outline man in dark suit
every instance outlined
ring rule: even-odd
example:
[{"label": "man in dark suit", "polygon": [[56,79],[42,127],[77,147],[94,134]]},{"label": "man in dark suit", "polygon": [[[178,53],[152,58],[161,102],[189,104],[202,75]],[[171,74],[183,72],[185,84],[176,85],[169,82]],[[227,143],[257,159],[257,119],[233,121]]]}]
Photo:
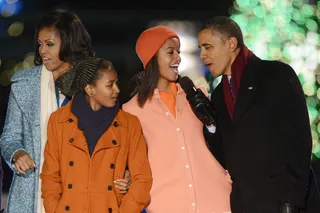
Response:
[{"label": "man in dark suit", "polygon": [[214,77],[222,76],[221,82],[213,92],[211,96],[211,100],[217,113],[216,125],[208,127],[211,133],[206,133],[206,137],[211,146],[213,153],[217,159],[229,172],[233,181],[231,197],[231,203],[232,213],[295,213],[305,208],[305,203],[310,170],[312,141],[307,108],[304,94],[300,83],[293,69],[288,65],[281,62],[261,60],[250,51],[244,44],[241,29],[233,20],[227,17],[216,17],[204,23],[200,29],[198,36],[198,40],[201,51],[200,56],[206,66],[211,72]]}]

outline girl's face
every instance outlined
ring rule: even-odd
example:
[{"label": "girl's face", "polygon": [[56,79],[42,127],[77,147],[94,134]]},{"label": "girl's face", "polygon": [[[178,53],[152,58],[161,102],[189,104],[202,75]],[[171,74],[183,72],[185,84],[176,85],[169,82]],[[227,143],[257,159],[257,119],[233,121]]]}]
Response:
[{"label": "girl's face", "polygon": [[158,51],[157,53],[157,57],[159,68],[160,79],[163,81],[164,80],[171,82],[175,82],[178,78],[178,68],[181,61],[180,54],[180,44],[178,39],[176,38],[170,38],[164,43]]},{"label": "girl's face", "polygon": [[87,85],[85,89],[86,92],[89,97],[89,100],[90,104],[94,111],[99,110],[102,106],[105,107],[113,107],[116,105],[118,97],[120,90],[117,85],[117,74],[115,70],[111,69],[104,69],[100,71],[100,75],[98,79],[96,80],[95,85]]}]

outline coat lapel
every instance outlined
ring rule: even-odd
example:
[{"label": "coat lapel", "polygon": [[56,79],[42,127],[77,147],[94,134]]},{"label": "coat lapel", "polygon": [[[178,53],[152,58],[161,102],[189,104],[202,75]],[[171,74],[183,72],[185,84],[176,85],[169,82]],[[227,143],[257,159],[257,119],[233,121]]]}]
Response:
[{"label": "coat lapel", "polygon": [[59,109],[62,110],[62,111],[58,119],[58,122],[63,123],[63,128],[65,132],[63,135],[63,138],[68,137],[65,139],[68,144],[89,153],[88,146],[85,137],[83,133],[78,127],[78,120],[75,115],[71,112],[71,108],[72,102],[71,100],[65,107]]},{"label": "coat lapel", "polygon": [[232,123],[232,121],[228,112],[224,97],[223,84],[223,82],[221,82],[216,88],[214,92],[212,93],[211,100],[215,109],[221,119],[220,120],[226,125],[231,125]]},{"label": "coat lapel", "polygon": [[[92,156],[100,150],[105,149],[112,148],[120,146],[121,135],[128,130],[122,128],[127,128],[127,121],[121,109],[119,111],[113,122],[110,127],[100,138],[96,145]],[[59,122],[65,122],[68,126],[65,128],[66,130],[71,129],[70,133],[66,133],[69,135],[68,142],[70,145],[78,148],[88,153],[89,153],[87,142],[83,132],[78,127],[78,120],[75,115],[71,112],[71,108],[73,101],[70,101],[64,108],[62,108],[63,112],[61,114],[59,118]]]},{"label": "coat lapel", "polygon": [[73,122],[73,126],[72,129],[73,129],[72,133],[69,138],[68,141],[71,146],[77,147],[77,148],[82,150],[88,153],[89,153],[88,145],[86,141],[86,139],[83,133],[78,127],[78,123],[77,122]]},{"label": "coat lapel", "polygon": [[240,85],[235,105],[234,112],[234,116],[233,123],[235,124],[242,116],[245,112],[248,107],[256,94],[258,87],[258,86],[256,82],[256,78],[258,71],[256,66],[257,62],[261,60],[254,55],[253,57],[248,64],[241,79]]},{"label": "coat lapel", "polygon": [[115,135],[113,131],[113,129],[110,125],[110,127],[101,137],[98,141],[94,149],[92,156],[97,152],[103,149],[106,149],[118,147],[120,145],[120,141],[119,140]]},{"label": "coat lapel", "polygon": [[[96,152],[97,152],[103,149],[105,149],[117,147],[120,145],[120,142],[118,141],[116,136],[113,131],[113,127],[110,127],[100,138],[97,143],[92,154],[93,157]],[[88,146],[86,139],[82,131],[78,128],[78,124],[77,122],[73,122],[73,126],[72,128],[73,130],[70,135],[69,140],[69,144],[88,153],[89,153]]]},{"label": "coat lapel", "polygon": [[127,130],[122,128],[126,128],[127,126],[125,118],[122,111],[120,109],[117,115],[113,121],[109,128],[101,137],[97,143],[93,153],[93,155],[100,150],[105,149],[117,147],[121,145],[121,134],[124,135]]},{"label": "coat lapel", "polygon": [[[15,82],[12,86],[12,91],[14,91],[14,95],[19,106],[23,113],[26,117],[28,121],[36,126],[40,126],[40,87],[41,69],[41,65],[27,70],[18,71],[22,73],[17,73],[17,75],[12,78],[12,81]],[[27,93],[24,91],[28,91]]]}]

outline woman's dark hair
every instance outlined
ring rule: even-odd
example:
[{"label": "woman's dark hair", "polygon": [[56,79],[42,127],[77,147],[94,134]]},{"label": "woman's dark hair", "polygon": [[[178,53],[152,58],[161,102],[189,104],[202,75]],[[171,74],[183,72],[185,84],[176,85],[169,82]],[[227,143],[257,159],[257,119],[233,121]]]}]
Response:
[{"label": "woman's dark hair", "polygon": [[72,63],[72,64],[84,59],[88,57],[93,57],[94,53],[91,42],[90,36],[78,16],[71,12],[66,10],[59,9],[55,9],[41,17],[37,24],[35,26],[35,34],[34,38],[35,50],[35,56],[34,61],[35,65],[42,65],[42,60],[39,53],[38,35],[41,30],[45,28],[52,28],[58,30],[62,42],[60,52],[59,54],[60,60]]},{"label": "woman's dark hair", "polygon": [[159,67],[156,55],[149,61],[149,62],[146,67],[146,70],[142,71],[135,75],[133,79],[136,86],[133,93],[131,94],[133,95],[138,93],[138,102],[141,108],[142,107],[143,107],[147,100],[153,93],[154,90],[157,86],[159,78]]}]

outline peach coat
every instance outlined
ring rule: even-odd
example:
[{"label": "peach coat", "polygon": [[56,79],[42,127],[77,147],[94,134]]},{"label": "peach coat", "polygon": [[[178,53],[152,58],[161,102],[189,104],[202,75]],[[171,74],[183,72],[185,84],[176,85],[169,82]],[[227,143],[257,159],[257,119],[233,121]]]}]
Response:
[{"label": "peach coat", "polygon": [[147,101],[143,108],[140,108],[138,104],[137,95],[133,97],[130,101],[123,105],[124,110],[137,116],[140,120],[145,138],[148,146],[148,154],[152,172],[153,179],[153,183],[151,191],[151,202],[146,209],[148,213],[225,213],[230,212],[230,201],[231,183],[230,176],[217,161],[207,148],[203,134],[203,125],[194,114],[186,98],[186,94],[178,83],[176,97],[175,116],[172,115],[163,100],[158,89],[155,89],[153,94]]}]

